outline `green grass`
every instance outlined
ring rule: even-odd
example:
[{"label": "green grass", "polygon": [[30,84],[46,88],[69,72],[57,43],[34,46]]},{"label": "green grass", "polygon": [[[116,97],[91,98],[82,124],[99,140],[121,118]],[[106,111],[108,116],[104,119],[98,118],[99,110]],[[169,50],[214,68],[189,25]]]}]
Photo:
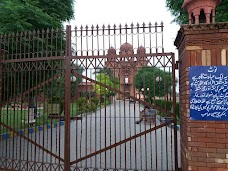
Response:
[{"label": "green grass", "polygon": [[[16,130],[17,130],[28,127],[28,124],[26,124],[21,120],[25,120],[25,115],[28,114],[28,110],[10,109],[4,109],[4,107],[1,111],[0,118],[1,122],[2,122],[7,125]],[[10,131],[6,128],[2,126],[0,128],[0,134],[7,132],[9,132]],[[43,109],[39,109],[36,111],[43,113]]]},{"label": "green grass", "polygon": [[[9,109],[3,108],[2,109],[0,115],[0,120],[7,125],[16,130],[24,129],[29,127],[29,125],[21,121],[24,120],[25,120],[25,115],[28,114],[28,110],[24,109],[15,109],[7,108]],[[56,104],[47,104],[46,102],[44,109],[39,109],[36,111],[41,113],[41,116],[37,118],[36,117],[36,122],[35,124],[36,126],[48,124],[52,124],[60,121],[60,119],[50,119],[48,118],[48,114],[53,113],[58,113],[58,105]],[[76,103],[71,103],[70,111],[70,115],[73,116],[77,116],[79,112],[77,109],[77,107]],[[0,126],[0,134],[8,132],[10,132],[8,129],[2,126]],[[64,110],[61,115],[63,116],[64,114]]]}]

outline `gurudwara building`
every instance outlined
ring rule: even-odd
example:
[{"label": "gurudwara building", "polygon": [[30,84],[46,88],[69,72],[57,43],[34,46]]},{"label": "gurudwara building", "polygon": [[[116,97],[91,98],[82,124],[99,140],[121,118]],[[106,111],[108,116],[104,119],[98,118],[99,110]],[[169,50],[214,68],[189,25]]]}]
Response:
[{"label": "gurudwara building", "polygon": [[[115,76],[119,78],[120,84],[120,91],[128,94],[131,96],[139,98],[139,93],[136,89],[134,85],[134,77],[138,70],[140,68],[147,65],[148,63],[146,56],[142,54],[146,54],[146,50],[144,47],[140,46],[137,50],[137,54],[138,55],[134,54],[134,50],[132,45],[128,43],[125,43],[120,46],[119,54],[118,58],[116,58],[117,52],[112,46],[109,50],[108,48],[107,58],[107,62],[105,63],[106,67],[112,69]],[[120,95],[117,95],[117,99],[122,99],[123,101],[124,96]]]}]

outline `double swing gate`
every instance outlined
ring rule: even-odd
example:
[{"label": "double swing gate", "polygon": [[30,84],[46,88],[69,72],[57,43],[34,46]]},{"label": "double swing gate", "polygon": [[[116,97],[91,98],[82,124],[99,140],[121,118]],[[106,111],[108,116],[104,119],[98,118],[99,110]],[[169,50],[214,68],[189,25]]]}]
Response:
[{"label": "double swing gate", "polygon": [[[176,92],[175,61],[173,53],[165,53],[163,45],[163,25],[149,23],[140,25],[108,26],[77,27],[73,29],[68,25],[65,30],[58,29],[42,30],[4,35],[0,35],[0,96],[1,100],[0,111],[0,169],[11,170],[46,170],[50,171],[61,170],[125,170],[178,170],[178,144],[179,134],[177,130],[176,109]],[[150,108],[148,113],[145,107]]]}]

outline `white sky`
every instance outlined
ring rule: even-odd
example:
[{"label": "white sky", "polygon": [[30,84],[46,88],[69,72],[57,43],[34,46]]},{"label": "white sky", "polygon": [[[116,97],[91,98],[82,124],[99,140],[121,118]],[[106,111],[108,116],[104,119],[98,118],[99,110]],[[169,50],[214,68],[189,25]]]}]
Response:
[{"label": "white sky", "polygon": [[[170,13],[166,7],[165,0],[76,0],[75,5],[75,19],[65,24],[70,24],[73,28],[76,26],[78,27],[88,25],[89,27],[92,25],[103,25],[103,24],[107,26],[108,24],[112,25],[116,24],[117,26],[120,24],[124,25],[126,24],[131,24],[131,23],[135,24],[139,23],[141,25],[144,21],[147,25],[150,21],[153,25],[156,21],[159,25],[163,20],[164,26],[164,46],[165,52],[174,52],[176,60],[178,59],[176,47],[174,45],[174,41],[176,37],[178,31],[180,27],[174,23],[172,23],[173,18]],[[179,88],[178,83],[176,88],[177,92]],[[176,77],[178,77],[178,73],[176,70]]]},{"label": "white sky", "polygon": [[100,25],[106,24],[105,25],[111,24],[109,25],[117,24],[117,25],[121,24],[125,25],[126,24],[137,23],[142,24],[144,21],[147,25],[150,21],[153,25],[156,22],[161,23],[162,20],[164,23],[164,44],[165,52],[175,52],[175,48],[173,44],[176,37],[177,32],[180,27],[174,23],[171,23],[173,19],[170,13],[166,7],[165,0],[76,0],[75,5],[75,19],[68,23],[72,25],[72,27],[77,26],[86,25],[90,26],[99,24]]}]

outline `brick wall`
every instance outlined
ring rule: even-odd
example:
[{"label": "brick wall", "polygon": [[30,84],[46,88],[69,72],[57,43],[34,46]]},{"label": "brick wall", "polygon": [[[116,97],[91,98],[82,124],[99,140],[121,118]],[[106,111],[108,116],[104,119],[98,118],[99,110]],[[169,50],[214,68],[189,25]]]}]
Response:
[{"label": "brick wall", "polygon": [[228,23],[217,23],[219,24],[201,25],[183,25],[180,30],[176,39],[175,44],[177,46],[179,53],[179,61],[181,62],[179,66],[180,101],[181,139],[181,150],[182,170],[185,171],[189,170],[200,171],[228,171],[228,122],[206,121],[194,121],[190,120],[189,89],[188,66],[199,66],[222,65],[228,65]]}]

